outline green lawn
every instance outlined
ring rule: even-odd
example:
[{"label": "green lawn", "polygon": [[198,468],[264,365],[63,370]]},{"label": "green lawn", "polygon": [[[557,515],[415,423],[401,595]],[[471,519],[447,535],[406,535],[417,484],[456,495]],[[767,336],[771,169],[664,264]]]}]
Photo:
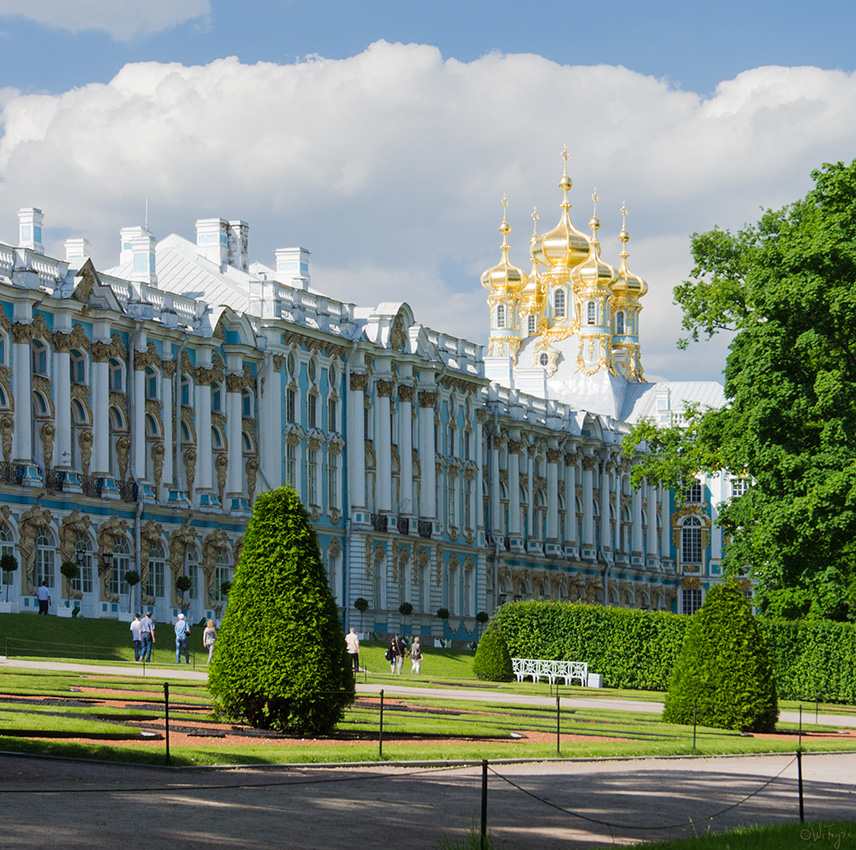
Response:
[{"label": "green lawn", "polygon": [[[810,847],[827,848],[834,850],[852,847],[856,829],[856,822],[837,822],[833,823],[798,823],[769,826],[755,826],[739,828],[720,834],[712,834],[654,844],[658,850],[803,850]],[[634,844],[625,850],[640,850],[653,847],[650,843]]]}]

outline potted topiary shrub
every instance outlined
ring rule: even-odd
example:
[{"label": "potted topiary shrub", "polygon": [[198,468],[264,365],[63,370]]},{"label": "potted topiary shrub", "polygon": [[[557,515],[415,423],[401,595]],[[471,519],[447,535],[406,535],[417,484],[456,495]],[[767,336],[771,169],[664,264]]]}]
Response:
[{"label": "potted topiary shrub", "polygon": [[0,568],[3,572],[4,583],[6,584],[6,601],[8,604],[9,596],[9,587],[12,581],[12,577],[8,575],[8,582],[4,580],[7,578],[6,574],[14,573],[18,568],[18,562],[14,555],[7,551],[7,552],[0,557]]},{"label": "potted topiary shrub", "polygon": [[368,601],[362,597],[358,597],[354,602],[354,607],[359,611],[360,615],[360,632],[363,633],[363,616],[364,612],[368,609],[369,605]]},{"label": "potted topiary shrub", "polygon": [[450,615],[449,609],[445,608],[441,608],[437,611],[436,615],[443,623],[442,631],[443,637],[440,638],[441,646],[446,647],[445,630],[445,623],[448,619]]},{"label": "potted topiary shrub", "polygon": [[399,612],[405,622],[411,617],[413,610],[413,605],[408,602],[402,602],[399,607]]},{"label": "potted topiary shrub", "polygon": [[124,581],[129,585],[129,612],[132,612],[134,607],[133,603],[134,587],[139,583],[141,578],[139,573],[135,570],[129,570],[124,575]]},{"label": "potted topiary shrub", "polygon": [[485,611],[479,611],[476,616],[476,621],[478,625],[478,636],[480,640],[481,627],[489,621],[489,614]]},{"label": "potted topiary shrub", "polygon": [[185,612],[189,606],[189,601],[186,597],[187,592],[192,588],[192,582],[189,576],[185,575],[179,575],[174,582],[175,589],[181,596],[179,603],[179,607]]},{"label": "potted topiary shrub", "polygon": [[66,580],[66,599],[70,599],[72,588],[72,582],[80,576],[80,568],[75,561],[64,561],[60,567],[60,572]]}]

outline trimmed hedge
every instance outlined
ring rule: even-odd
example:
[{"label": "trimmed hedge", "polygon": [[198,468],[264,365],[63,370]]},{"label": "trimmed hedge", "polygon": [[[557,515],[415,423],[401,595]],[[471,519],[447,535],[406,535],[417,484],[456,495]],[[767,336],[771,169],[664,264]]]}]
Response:
[{"label": "trimmed hedge", "polygon": [[778,717],[776,689],[764,639],[744,594],[732,583],[711,588],[700,611],[690,619],[681,651],[671,676],[663,713],[664,722],[688,725],[695,721],[709,727],[754,732],[769,732],[774,731]]},{"label": "trimmed hedge", "polygon": [[258,495],[230,592],[229,603],[218,635],[209,672],[209,686],[218,714],[247,722],[256,727],[277,729],[298,734],[324,735],[334,727],[355,695],[354,678],[336,605],[329,589],[315,533],[298,495],[288,487]]},{"label": "trimmed hedge", "polygon": [[[665,691],[691,618],[683,615],[604,607],[582,603],[537,602],[508,602],[497,611],[492,621],[500,625],[511,655],[517,657],[582,661],[588,662],[590,671],[603,674],[605,686]],[[764,636],[780,699],[819,699],[826,702],[856,704],[856,624],[821,621],[759,620],[757,622]]]},{"label": "trimmed hedge", "polygon": [[513,666],[508,647],[498,624],[494,621],[487,629],[479,642],[473,663],[473,672],[480,680],[506,682],[513,680]]}]

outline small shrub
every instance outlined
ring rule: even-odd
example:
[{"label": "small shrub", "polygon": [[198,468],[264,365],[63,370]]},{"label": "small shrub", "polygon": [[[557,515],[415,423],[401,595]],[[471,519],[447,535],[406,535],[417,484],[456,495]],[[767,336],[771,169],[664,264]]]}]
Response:
[{"label": "small shrub", "polygon": [[492,623],[486,630],[478,645],[473,664],[473,671],[480,680],[506,682],[513,680],[513,666],[509,650],[501,630],[496,624]]},{"label": "small shrub", "polygon": [[743,592],[732,583],[710,588],[701,609],[691,618],[682,649],[674,668],[666,697],[663,718],[668,723],[689,724],[693,722],[694,705],[698,723],[709,727],[757,732],[769,732],[775,729],[778,714],[775,684],[764,639]]}]

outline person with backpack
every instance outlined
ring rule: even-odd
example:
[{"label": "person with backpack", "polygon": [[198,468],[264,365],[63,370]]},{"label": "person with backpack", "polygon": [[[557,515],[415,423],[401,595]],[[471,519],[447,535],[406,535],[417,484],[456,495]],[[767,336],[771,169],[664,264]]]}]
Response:
[{"label": "person with backpack", "polygon": [[177,622],[174,627],[176,638],[176,663],[181,663],[181,653],[184,652],[186,663],[190,665],[189,655],[188,638],[191,631],[183,613],[179,613]]}]

